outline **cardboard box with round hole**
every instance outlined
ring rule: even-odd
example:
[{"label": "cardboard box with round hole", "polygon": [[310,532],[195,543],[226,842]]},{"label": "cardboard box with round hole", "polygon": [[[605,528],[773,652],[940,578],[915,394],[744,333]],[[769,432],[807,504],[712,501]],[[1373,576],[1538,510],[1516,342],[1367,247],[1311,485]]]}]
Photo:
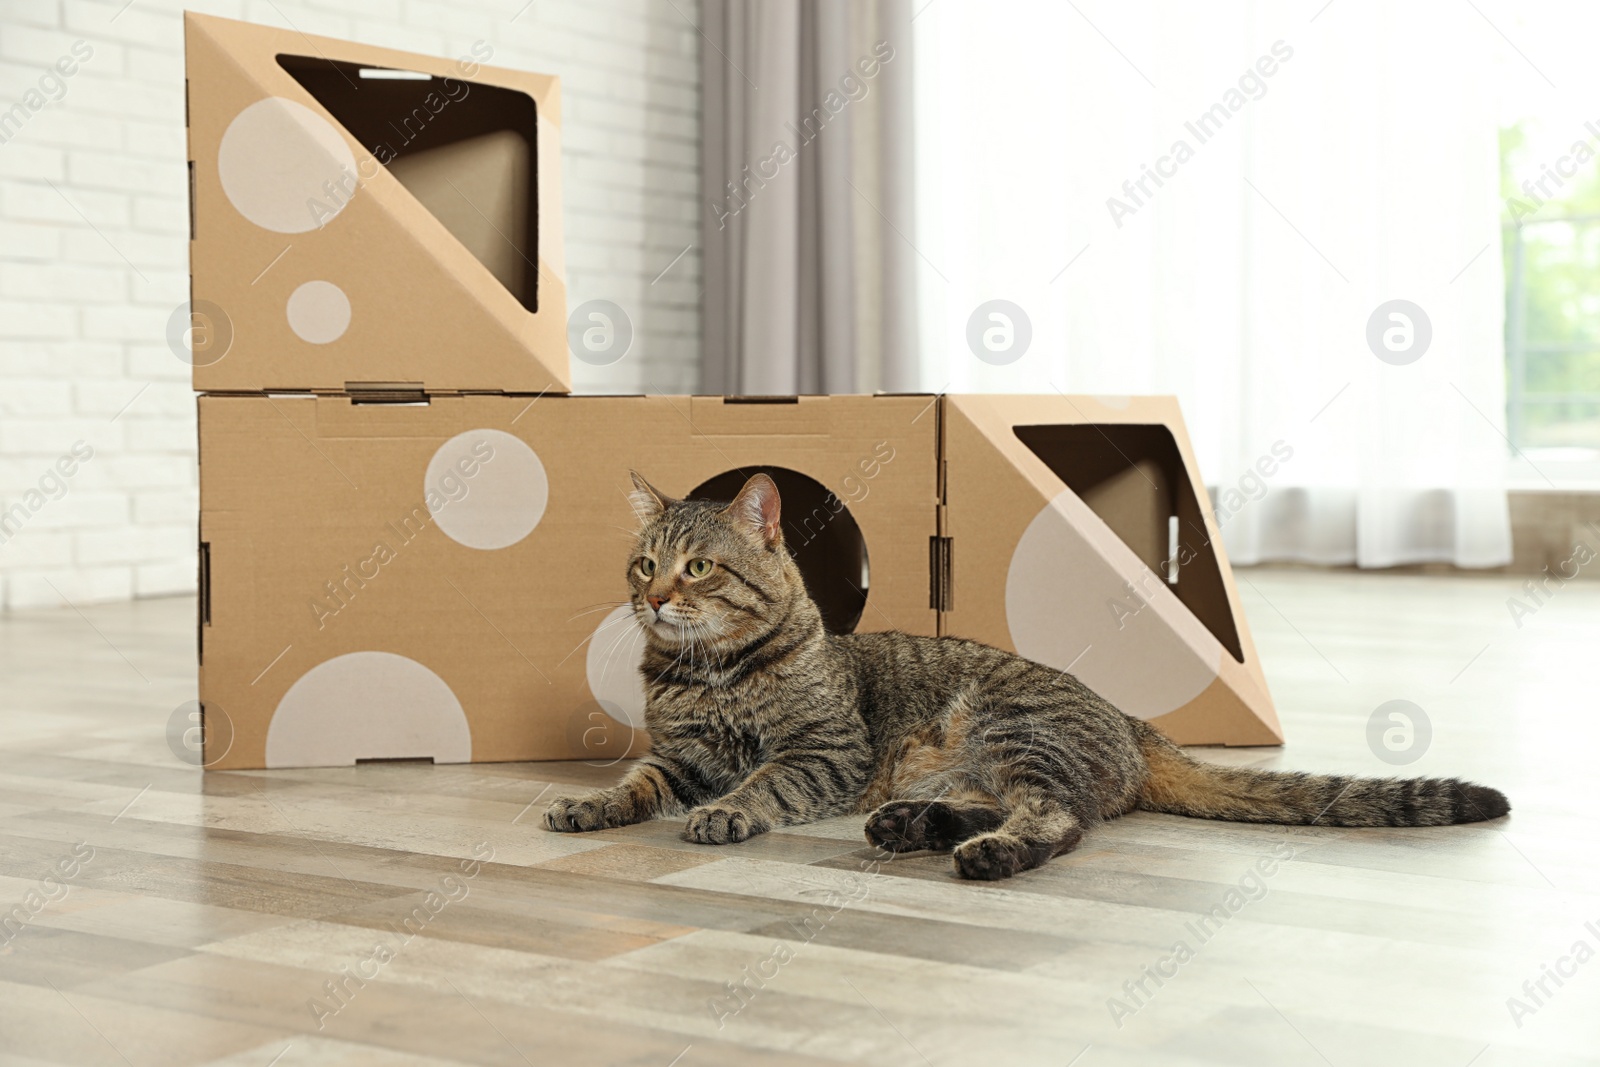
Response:
[{"label": "cardboard box with round hole", "polygon": [[202,701],[227,751],[206,750],[207,766],[301,766],[393,759],[449,761],[583,758],[608,763],[644,749],[640,635],[627,607],[625,571],[636,521],[625,496],[635,467],[666,493],[727,500],[753,472],[769,472],[781,488],[785,537],[832,632],[887,629],[971,637],[1071,671],[1115,703],[1186,743],[1277,744],[1282,738],[1175,405],[1169,398],[1017,397],[442,397],[415,404],[364,403],[352,397],[202,397]]},{"label": "cardboard box with round hole", "polygon": [[336,765],[381,759],[486,760],[564,759],[617,760],[644,748],[640,634],[625,603],[635,517],[627,498],[632,467],[669,494],[728,499],[757,470],[772,474],[782,493],[785,536],[830,630],[938,631],[929,585],[929,550],[937,524],[937,405],[933,397],[793,397],[753,401],[712,397],[443,397],[416,404],[362,403],[351,397],[201,397],[202,519],[201,695],[214,738],[227,737],[227,751],[206,750],[208,767]]}]

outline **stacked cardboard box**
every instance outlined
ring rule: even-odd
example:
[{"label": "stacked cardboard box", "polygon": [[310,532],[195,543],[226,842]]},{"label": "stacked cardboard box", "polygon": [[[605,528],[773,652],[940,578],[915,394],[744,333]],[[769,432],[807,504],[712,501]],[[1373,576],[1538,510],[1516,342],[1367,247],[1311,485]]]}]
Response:
[{"label": "stacked cardboard box", "polygon": [[754,470],[771,472],[782,490],[786,537],[831,628],[970,636],[1066,669],[1183,743],[1276,744],[1282,738],[1175,402],[1168,398],[943,396],[572,397],[560,231],[559,88],[555,78],[484,67],[476,56],[438,60],[191,14],[187,19],[193,301],[201,463],[200,671],[207,767],[342,765],[370,759],[617,759],[644,748],[638,634],[625,609],[630,467],[671,493],[727,499]]}]

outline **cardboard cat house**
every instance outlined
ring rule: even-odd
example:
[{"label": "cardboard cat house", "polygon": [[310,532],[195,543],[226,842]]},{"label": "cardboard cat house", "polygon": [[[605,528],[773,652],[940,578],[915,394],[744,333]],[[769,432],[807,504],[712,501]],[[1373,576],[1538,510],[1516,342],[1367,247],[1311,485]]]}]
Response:
[{"label": "cardboard cat house", "polygon": [[627,469],[641,465],[662,489],[709,498],[730,498],[750,471],[768,469],[786,496],[786,531],[830,628],[936,633],[938,616],[929,598],[929,544],[936,534],[936,413],[929,397],[805,397],[753,404],[708,397],[456,396],[409,404],[368,403],[345,396],[240,396],[201,397],[202,553],[201,687],[203,703],[227,716],[226,750],[207,751],[207,764],[244,767],[347,764],[366,759],[431,758],[437,761],[614,758],[644,749],[641,635],[625,604],[633,515]]},{"label": "cardboard cat house", "polygon": [[953,577],[939,632],[984,641],[1073,673],[1128,714],[1149,720],[1181,744],[1279,744],[1282,734],[1175,397],[1011,396],[945,396],[941,420],[942,536],[948,539]]},{"label": "cardboard cat house", "polygon": [[189,13],[185,15],[191,223],[191,305],[194,315],[193,380],[196,391],[301,391],[403,393],[569,391],[560,184],[560,96],[557,78],[485,66],[494,49],[481,41],[457,59],[432,58]]},{"label": "cardboard cat house", "polygon": [[402,758],[437,760],[615,759],[644,749],[640,630],[630,621],[625,574],[634,527],[626,470],[640,466],[665,492],[725,500],[757,469],[773,474],[782,492],[785,536],[833,633],[891,629],[974,638],[1071,671],[1109,699],[1184,743],[1275,744],[1282,738],[1171,399],[1004,396],[673,397],[443,396],[397,405],[348,396],[210,395],[201,398],[202,702],[227,718],[206,761],[218,767],[303,766]]},{"label": "cardboard cat house", "polygon": [[[394,86],[460,94],[448,62],[189,16],[196,324],[205,300],[225,309],[232,336],[196,336],[201,472],[200,684],[208,768],[345,765],[373,759],[615,761],[644,749],[638,631],[627,616],[625,571],[635,520],[626,498],[631,467],[671,494],[726,500],[757,469],[778,480],[787,541],[832,632],[890,629],[971,637],[1074,672],[1106,696],[1186,744],[1277,744],[1282,738],[1175,402],[1165,398],[915,396],[751,397],[586,397],[569,395],[558,219],[555,79],[478,67],[467,101],[500,101],[432,147],[390,157],[321,226],[291,233],[291,206],[263,207],[275,182],[313,189],[300,167],[313,151],[366,150],[377,121],[410,114]],[[245,114],[278,97],[317,118],[280,103],[240,177],[222,147]],[[315,281],[339,287],[349,315],[295,312],[294,293]],[[449,211],[457,187],[494,223],[484,229]],[[526,257],[520,272],[490,234]],[[421,72],[423,78],[362,75],[362,70]],[[292,153],[270,150],[274,136],[300,145]],[[310,50],[317,64],[285,62]]]}]

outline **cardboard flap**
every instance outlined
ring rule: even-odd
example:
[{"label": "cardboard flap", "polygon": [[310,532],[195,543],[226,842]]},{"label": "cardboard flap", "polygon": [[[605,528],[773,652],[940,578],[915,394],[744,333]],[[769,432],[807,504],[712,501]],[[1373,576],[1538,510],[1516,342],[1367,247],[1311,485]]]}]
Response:
[{"label": "cardboard flap", "polygon": [[1160,723],[1170,736],[1187,743],[1279,743],[1281,734],[1175,399],[1071,396],[955,396],[946,399],[944,426],[946,532],[951,540],[953,598],[943,631],[956,635],[1008,633],[1018,653],[1072,672],[1128,713]]},{"label": "cardboard flap", "polygon": [[[344,390],[352,382],[410,381],[429,391],[568,392],[570,387],[560,246],[559,88],[556,78],[482,66],[490,47],[454,60],[418,56],[189,13],[186,22],[193,213],[191,260],[193,306],[225,321],[232,342],[195,360],[194,387],[212,391]],[[424,78],[385,76],[383,72],[415,72]]]}]

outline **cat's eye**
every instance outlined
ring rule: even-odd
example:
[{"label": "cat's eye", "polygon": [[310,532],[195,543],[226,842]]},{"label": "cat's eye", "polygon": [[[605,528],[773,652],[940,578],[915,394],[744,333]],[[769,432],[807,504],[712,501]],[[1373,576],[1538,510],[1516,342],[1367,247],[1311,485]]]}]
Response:
[{"label": "cat's eye", "polygon": [[638,563],[639,570],[643,576],[648,577],[653,576],[656,570],[656,564],[654,560],[648,557],[641,557]]},{"label": "cat's eye", "polygon": [[694,579],[703,578],[711,572],[714,565],[711,560],[703,558],[696,558],[689,561],[686,568],[686,572],[689,577]]}]

